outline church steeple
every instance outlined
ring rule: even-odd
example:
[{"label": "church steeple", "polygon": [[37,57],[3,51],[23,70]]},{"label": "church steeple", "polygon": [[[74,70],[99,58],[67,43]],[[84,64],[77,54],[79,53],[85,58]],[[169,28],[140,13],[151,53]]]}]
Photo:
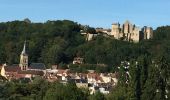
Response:
[{"label": "church steeple", "polygon": [[20,65],[21,70],[27,70],[28,66],[28,56],[26,52],[26,40],[24,43],[24,46],[20,56],[20,62],[19,67]]},{"label": "church steeple", "polygon": [[24,46],[21,54],[26,54],[26,40],[24,43]]}]

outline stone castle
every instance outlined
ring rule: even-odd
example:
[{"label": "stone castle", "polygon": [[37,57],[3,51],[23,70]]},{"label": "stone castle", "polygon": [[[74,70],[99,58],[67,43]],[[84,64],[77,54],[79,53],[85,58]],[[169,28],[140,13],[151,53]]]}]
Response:
[{"label": "stone castle", "polygon": [[112,26],[111,31],[109,35],[113,36],[116,40],[117,39],[131,42],[138,42],[143,39],[152,39],[153,37],[153,29],[150,27],[145,26],[141,29],[138,27],[132,24],[128,21],[126,21],[121,27],[119,23],[113,23]]}]

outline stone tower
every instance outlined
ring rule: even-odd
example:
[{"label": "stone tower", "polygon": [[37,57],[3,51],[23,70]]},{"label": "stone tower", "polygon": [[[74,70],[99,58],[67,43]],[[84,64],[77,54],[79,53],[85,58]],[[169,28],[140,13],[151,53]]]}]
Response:
[{"label": "stone tower", "polygon": [[153,29],[150,27],[144,26],[143,30],[144,34],[144,39],[152,39],[153,37]]},{"label": "stone tower", "polygon": [[132,33],[133,29],[133,25],[127,20],[123,25],[123,33],[128,34],[128,33]]},{"label": "stone tower", "polygon": [[141,37],[140,38],[141,34],[141,29],[138,27],[134,27],[133,32],[131,36],[131,40],[136,43],[139,42]]},{"label": "stone tower", "polygon": [[114,23],[112,24],[111,35],[113,35],[115,39],[119,39],[120,35],[119,37],[120,31],[120,24],[118,23]]},{"label": "stone tower", "polygon": [[25,41],[23,49],[20,56],[20,62],[19,66],[21,69],[22,70],[27,70],[28,66],[28,56],[26,52],[26,41]]}]

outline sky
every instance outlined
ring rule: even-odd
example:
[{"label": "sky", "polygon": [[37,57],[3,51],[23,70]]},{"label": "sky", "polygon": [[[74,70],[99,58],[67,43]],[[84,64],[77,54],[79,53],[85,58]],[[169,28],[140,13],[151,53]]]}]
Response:
[{"label": "sky", "polygon": [[127,20],[128,20],[133,24],[135,24],[140,27],[146,26],[150,26],[154,28],[161,26],[170,25],[170,0],[0,0],[0,22],[4,22],[16,20],[22,20],[26,18],[28,18],[33,22],[45,22],[48,20],[63,20],[65,19],[74,21],[84,25],[89,25],[92,27],[96,27],[111,28],[111,24],[117,22],[121,23],[122,24]]}]

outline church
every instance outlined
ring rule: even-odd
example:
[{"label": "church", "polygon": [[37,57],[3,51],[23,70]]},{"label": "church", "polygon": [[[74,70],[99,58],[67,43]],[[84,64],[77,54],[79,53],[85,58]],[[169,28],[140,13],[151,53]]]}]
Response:
[{"label": "church", "polygon": [[26,42],[25,40],[23,49],[20,55],[20,62],[19,64],[15,64],[11,65],[4,64],[1,66],[0,67],[0,72],[1,76],[2,76],[9,80],[24,78],[32,78],[38,76],[44,77],[46,73],[46,68],[44,64],[42,63],[32,63],[29,65],[28,59],[29,59],[28,55],[26,51]]}]

